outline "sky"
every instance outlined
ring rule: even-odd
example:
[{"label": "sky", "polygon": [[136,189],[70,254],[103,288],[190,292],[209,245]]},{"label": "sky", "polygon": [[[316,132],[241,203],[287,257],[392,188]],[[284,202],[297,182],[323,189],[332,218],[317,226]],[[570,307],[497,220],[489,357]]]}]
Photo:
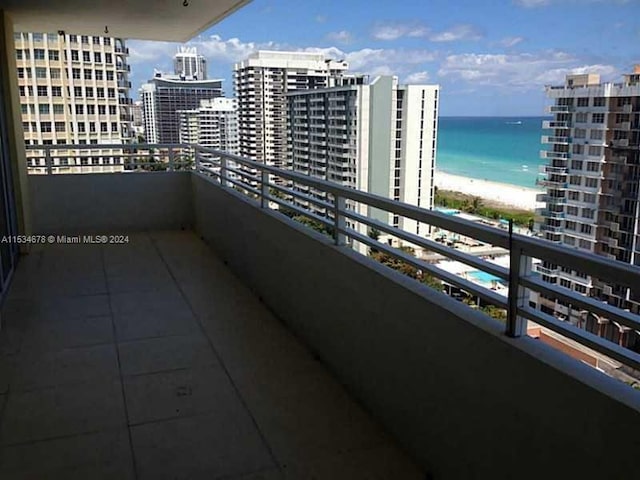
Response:
[{"label": "sky", "polygon": [[[640,63],[640,0],[420,0],[416,1],[344,0],[311,1],[307,0],[255,0],[188,42],[208,59],[209,78],[223,78],[227,97],[233,95],[232,74],[233,64],[259,49],[313,51],[322,52],[331,58],[348,60],[351,72],[374,75],[397,75],[402,83],[437,84],[441,86],[440,114],[444,116],[543,116],[545,104],[544,85],[562,83],[566,74],[587,72],[599,73],[604,81],[619,80],[621,75],[630,71],[635,63]],[[180,44],[129,40],[131,70],[132,96],[137,98],[139,86],[153,76],[154,69],[171,72],[172,57]]]}]

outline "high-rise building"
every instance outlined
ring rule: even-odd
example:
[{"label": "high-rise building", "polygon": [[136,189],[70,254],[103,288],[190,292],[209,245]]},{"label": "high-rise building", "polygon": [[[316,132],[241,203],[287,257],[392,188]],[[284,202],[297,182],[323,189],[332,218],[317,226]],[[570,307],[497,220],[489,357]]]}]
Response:
[{"label": "high-rise building", "polygon": [[[129,143],[132,139],[130,84],[128,77],[130,68],[127,63],[128,51],[122,39],[108,37],[66,34],[15,33],[15,39],[18,81],[26,145],[77,144],[116,144]],[[94,150],[77,160],[83,171],[110,171],[122,169],[121,160],[108,155],[120,151],[106,150]],[[62,164],[56,158],[53,163],[61,170],[74,170],[73,164],[64,159]],[[30,166],[42,165],[42,161],[31,159]],[[34,152],[33,156],[41,157],[40,153]]]},{"label": "high-rise building", "polygon": [[133,131],[136,136],[144,136],[143,111],[142,104],[142,100],[135,100],[131,106],[132,120],[132,127]]},{"label": "high-rise building", "polygon": [[[290,134],[292,141],[292,169],[297,172],[428,209],[433,206],[433,177],[435,168],[438,113],[438,85],[399,85],[396,77],[386,76],[377,77],[371,83],[365,76],[346,76],[338,82],[342,85],[330,88],[291,92],[287,94],[289,115]],[[402,218],[378,211],[372,212],[362,211],[362,215],[372,215],[382,221],[419,235],[428,234],[428,227],[413,220]],[[295,188],[321,200],[326,200],[322,193],[297,184]],[[309,201],[304,206],[321,213],[319,208]]]},{"label": "high-rise building", "polygon": [[[541,218],[540,228],[547,240],[634,265],[640,265],[640,238],[638,233],[640,214],[639,190],[640,182],[640,67],[636,66],[633,74],[625,75],[621,83],[601,83],[598,74],[568,75],[564,85],[547,87],[546,94],[554,103],[547,108],[554,120],[545,121],[543,127],[551,132],[541,140],[549,147],[540,153],[549,163],[543,167],[545,178],[539,182],[548,189],[539,199],[547,205],[538,211]],[[636,313],[640,313],[640,289],[635,291],[602,282],[581,272],[566,269],[543,261],[538,270],[543,279]],[[540,297],[538,303],[543,311],[560,317],[625,346],[640,348],[640,334],[597,316],[574,310],[571,306]]]},{"label": "high-rise building", "polygon": [[234,98],[216,98],[209,100],[201,100],[199,107],[195,109],[179,111],[180,123],[180,143],[193,143],[234,154],[238,154],[238,135],[237,112]]},{"label": "high-rise building", "polygon": [[181,47],[174,57],[174,74],[187,80],[207,80],[207,63],[205,57],[197,53],[197,49],[194,47]]},{"label": "high-rise building", "polygon": [[199,107],[201,100],[207,100],[223,96],[222,80],[186,80],[174,75],[167,75],[157,72],[155,78],[142,85],[140,91],[143,108],[143,118],[147,143],[178,143],[180,138],[180,120],[178,110],[192,110]]},{"label": "high-rise building", "polygon": [[331,87],[348,67],[346,62],[326,59],[323,54],[292,52],[258,51],[234,66],[234,85],[238,106],[240,155],[282,168],[288,165],[287,112],[285,93],[292,91]]}]

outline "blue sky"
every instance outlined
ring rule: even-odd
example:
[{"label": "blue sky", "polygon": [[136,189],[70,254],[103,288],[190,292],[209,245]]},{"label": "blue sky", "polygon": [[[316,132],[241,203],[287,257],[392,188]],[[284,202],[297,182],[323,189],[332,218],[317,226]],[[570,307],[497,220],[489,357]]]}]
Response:
[{"label": "blue sky", "polygon": [[[372,74],[395,74],[405,83],[441,84],[441,115],[482,116],[502,115],[507,116],[542,115],[545,103],[543,85],[562,83],[566,74],[587,71],[601,74],[604,80],[616,80],[640,61],[640,0],[434,0],[408,1],[350,0],[317,2],[282,0],[256,0],[189,42],[209,59],[209,76],[225,79],[226,95],[233,95],[231,76],[233,64],[258,49],[323,51],[330,57],[349,61],[351,71]],[[154,68],[170,72],[172,56],[179,44],[130,40],[129,45],[135,98],[140,84],[152,77]]]}]

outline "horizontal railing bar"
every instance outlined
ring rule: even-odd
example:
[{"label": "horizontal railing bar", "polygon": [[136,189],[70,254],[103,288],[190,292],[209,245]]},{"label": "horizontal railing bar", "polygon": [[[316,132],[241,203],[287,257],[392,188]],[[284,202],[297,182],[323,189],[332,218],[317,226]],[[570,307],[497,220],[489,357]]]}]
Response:
[{"label": "horizontal railing bar", "polygon": [[505,280],[509,279],[509,269],[496,265],[477,257],[440,244],[434,241],[423,238],[419,236],[357,213],[347,209],[341,213],[347,217],[370,226],[417,245],[440,254],[450,259],[456,260],[478,269],[494,275]]},{"label": "horizontal railing bar", "polygon": [[518,308],[518,315],[519,315],[575,341],[580,344],[633,368],[640,371],[640,355],[605,339],[569,324],[560,321],[551,316],[526,306]]},{"label": "horizontal railing bar", "polygon": [[[269,196],[269,201],[285,207],[301,215],[312,219],[330,228],[334,228],[334,223],[332,219],[328,219],[320,216],[314,213],[291,204],[288,204],[287,202],[272,196]],[[278,212],[285,216],[283,212]]]},{"label": "horizontal railing bar", "polygon": [[467,280],[421,261],[415,257],[398,249],[385,245],[355,231],[349,228],[344,228],[343,233],[349,237],[401,260],[422,271],[429,273],[441,280],[458,287],[487,301],[492,304],[499,306],[505,309],[507,308],[507,298],[497,294],[490,290],[486,289]]},{"label": "horizontal railing bar", "polygon": [[508,234],[496,228],[476,224],[467,220],[457,219],[451,216],[389,199],[384,197],[346,187],[325,180],[317,179],[295,172],[284,170],[231,154],[201,147],[203,150],[222,155],[237,162],[256,169],[266,171],[283,178],[304,184],[336,195],[403,216],[447,230],[473,237],[484,242],[499,246],[504,248],[508,247]]},{"label": "horizontal railing bar", "polygon": [[[25,150],[78,150],[101,149],[137,149],[146,150],[163,148],[161,149],[178,149],[182,148],[187,149],[193,149],[195,145],[187,144],[153,144],[131,143],[127,143],[125,144],[63,144],[41,145],[25,145]],[[224,156],[229,154],[223,152]]]},{"label": "horizontal railing bar", "polygon": [[548,262],[566,267],[570,267],[579,272],[628,287],[637,287],[640,279],[640,267],[617,261],[613,261],[594,254],[567,247],[555,245],[540,239],[518,235],[514,236],[514,247],[522,249],[523,255],[541,259]]},{"label": "horizontal railing bar", "polygon": [[325,201],[317,199],[303,193],[288,189],[284,187],[279,186],[276,184],[269,183],[269,188],[273,188],[288,195],[303,199],[307,201],[311,202],[320,207],[328,209],[333,209],[334,205]]},{"label": "horizontal railing bar", "polygon": [[615,321],[632,329],[640,331],[640,321],[638,316],[590,297],[584,296],[563,287],[559,287],[555,284],[548,283],[533,277],[522,277],[520,283],[524,286],[532,290],[542,293],[551,297],[559,298],[568,302],[575,306],[578,306],[592,313],[595,313],[603,316],[610,320]]},{"label": "horizontal railing bar", "polygon": [[241,180],[231,178],[227,176],[222,176],[218,174],[218,175],[222,182],[228,182],[250,192],[259,197],[261,193],[260,190],[253,187],[247,184]]}]

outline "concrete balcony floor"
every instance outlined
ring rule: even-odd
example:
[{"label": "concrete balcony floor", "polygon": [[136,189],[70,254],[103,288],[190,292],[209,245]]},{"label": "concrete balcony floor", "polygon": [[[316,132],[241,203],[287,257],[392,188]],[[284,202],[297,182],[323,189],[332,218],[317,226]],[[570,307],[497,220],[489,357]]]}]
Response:
[{"label": "concrete balcony floor", "polygon": [[194,233],[186,231],[132,235],[125,245],[39,245],[21,260],[2,313],[3,328],[0,334],[0,478],[119,479],[422,479],[425,475],[325,369]]}]

